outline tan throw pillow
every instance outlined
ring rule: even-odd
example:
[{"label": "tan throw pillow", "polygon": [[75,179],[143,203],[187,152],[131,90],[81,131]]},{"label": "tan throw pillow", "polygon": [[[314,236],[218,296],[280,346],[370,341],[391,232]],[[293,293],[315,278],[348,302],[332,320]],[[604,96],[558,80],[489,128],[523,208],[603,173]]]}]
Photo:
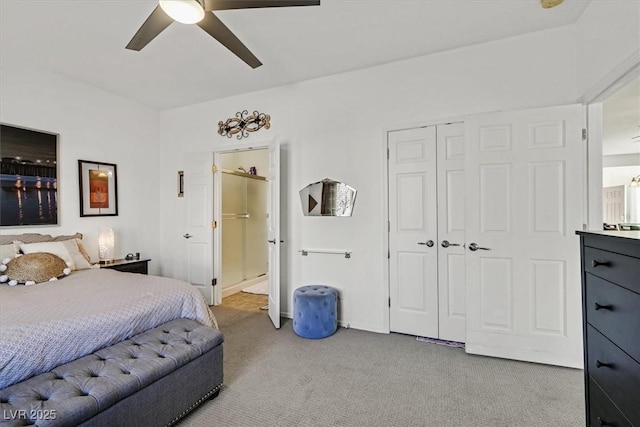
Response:
[{"label": "tan throw pillow", "polygon": [[0,282],[12,285],[22,284],[29,285],[55,280],[66,275],[70,274],[70,270],[65,261],[56,255],[48,253],[31,253],[33,254],[19,255],[8,262],[0,265],[2,272],[0,276]]},{"label": "tan throw pillow", "polygon": [[92,268],[90,262],[85,258],[80,250],[79,246],[80,246],[77,239],[72,239],[59,242],[64,244],[72,259],[74,265],[72,270],[79,270]]},{"label": "tan throw pillow", "polygon": [[78,248],[79,251],[89,264],[91,264],[91,259],[88,253],[84,247],[80,239],[76,239],[76,241]]},{"label": "tan throw pillow", "polygon": [[56,236],[52,238],[52,241],[61,241],[72,240],[72,239],[76,240],[77,245],[79,251],[89,264],[91,264],[91,260],[88,253],[82,244],[83,234],[81,233],[76,233],[73,235],[66,235]]},{"label": "tan throw pillow", "polygon": [[64,260],[72,270],[75,270],[75,263],[64,242],[47,242],[26,244],[21,242],[18,242],[21,252],[25,254],[31,254],[33,253],[44,252],[56,255]]}]

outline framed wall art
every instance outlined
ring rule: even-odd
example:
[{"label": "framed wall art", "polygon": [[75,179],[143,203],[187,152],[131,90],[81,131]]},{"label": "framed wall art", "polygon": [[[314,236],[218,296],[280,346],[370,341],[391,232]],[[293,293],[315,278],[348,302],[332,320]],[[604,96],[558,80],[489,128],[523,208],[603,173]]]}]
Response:
[{"label": "framed wall art", "polygon": [[19,226],[36,226],[45,225],[49,226],[59,224],[58,211],[58,134],[50,132],[28,129],[6,124],[0,124],[0,144],[1,148],[0,171],[0,226],[4,227]]},{"label": "framed wall art", "polygon": [[117,169],[115,164],[83,160],[78,160],[79,172],[79,183],[80,217],[93,216],[118,216],[117,188]]}]

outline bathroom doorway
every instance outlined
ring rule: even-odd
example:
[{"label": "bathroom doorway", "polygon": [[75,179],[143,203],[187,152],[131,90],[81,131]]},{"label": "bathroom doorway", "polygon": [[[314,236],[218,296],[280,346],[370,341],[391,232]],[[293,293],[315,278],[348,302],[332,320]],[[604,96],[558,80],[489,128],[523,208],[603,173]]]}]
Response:
[{"label": "bathroom doorway", "polygon": [[268,266],[269,262],[268,233],[268,188],[267,175],[269,164],[269,153],[267,149],[252,150],[221,153],[219,165],[221,175],[221,221],[221,259],[222,267],[221,271],[222,299],[241,292],[257,295],[268,295]]}]

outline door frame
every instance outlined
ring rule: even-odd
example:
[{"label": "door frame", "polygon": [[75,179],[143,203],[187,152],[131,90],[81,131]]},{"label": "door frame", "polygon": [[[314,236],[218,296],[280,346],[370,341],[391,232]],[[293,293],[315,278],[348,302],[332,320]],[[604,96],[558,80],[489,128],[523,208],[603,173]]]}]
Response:
[{"label": "door frame", "polygon": [[603,125],[602,102],[636,78],[640,78],[640,49],[634,52],[627,58],[585,92],[579,99],[587,108],[587,166],[585,171],[587,184],[586,189],[586,229],[591,230],[601,230],[603,222],[603,201],[602,194],[603,180],[602,137]]},{"label": "door frame", "polygon": [[408,123],[386,125],[382,127],[380,137],[380,144],[382,179],[382,187],[384,214],[384,220],[382,224],[382,230],[383,241],[381,259],[383,283],[383,297],[380,303],[384,312],[382,332],[386,333],[390,333],[390,309],[389,305],[390,291],[390,261],[389,226],[390,222],[389,213],[389,190],[388,186],[389,182],[388,155],[388,136],[389,132],[424,127],[442,125],[464,121],[462,116],[455,116]]},{"label": "door frame", "polygon": [[[271,144],[279,140],[276,137],[255,142],[231,140],[224,142],[215,143],[212,147],[214,165],[218,166],[218,170],[214,173],[213,196],[213,219],[217,224],[213,234],[213,277],[219,279],[222,274],[222,258],[221,254],[222,246],[222,212],[221,199],[222,193],[220,158],[222,154],[229,153],[259,150],[263,149],[268,150]],[[220,281],[220,285],[214,287],[214,305],[218,305],[222,303],[222,286]]]}]

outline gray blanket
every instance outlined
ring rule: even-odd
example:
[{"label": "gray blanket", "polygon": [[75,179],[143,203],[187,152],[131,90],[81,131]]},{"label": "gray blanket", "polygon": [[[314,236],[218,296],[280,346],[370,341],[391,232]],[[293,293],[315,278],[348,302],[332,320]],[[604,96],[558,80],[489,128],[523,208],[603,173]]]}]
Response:
[{"label": "gray blanket", "polygon": [[174,319],[187,318],[208,326],[217,327],[216,321],[199,291],[186,282],[173,279],[129,273],[123,273],[108,269],[78,270],[61,280],[29,286],[14,286],[0,285],[0,389],[35,375],[48,371],[57,366],[116,343],[142,332]]}]

